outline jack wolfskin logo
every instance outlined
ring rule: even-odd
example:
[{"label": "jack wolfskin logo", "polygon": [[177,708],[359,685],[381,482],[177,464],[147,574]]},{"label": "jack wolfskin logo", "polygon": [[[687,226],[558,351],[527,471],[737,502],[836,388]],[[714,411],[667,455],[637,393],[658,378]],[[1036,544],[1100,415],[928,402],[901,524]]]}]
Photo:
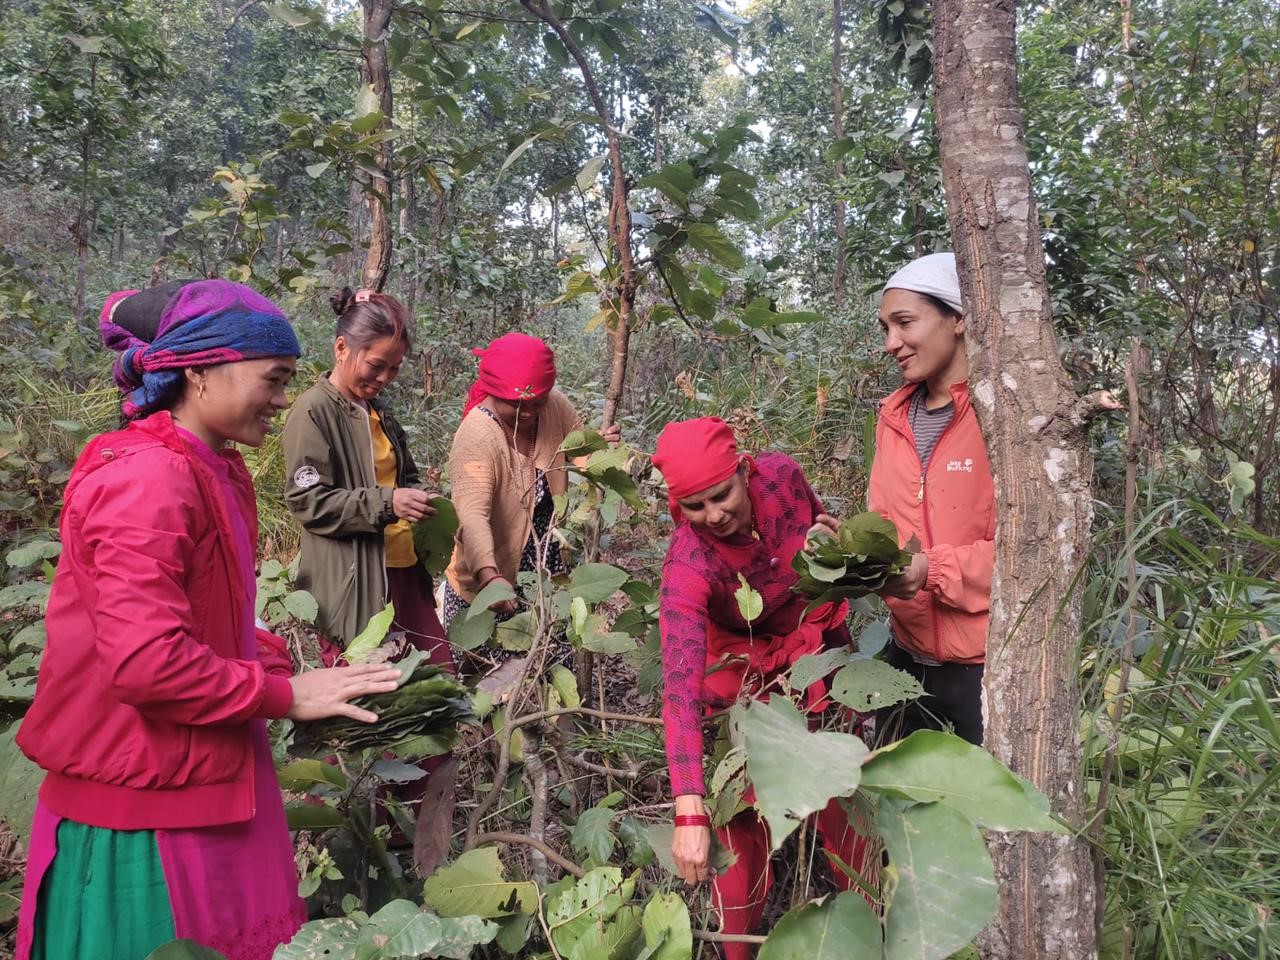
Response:
[{"label": "jack wolfskin logo", "polygon": [[963,460],[949,460],[946,468],[947,472],[960,472],[973,473],[973,461],[971,457]]}]

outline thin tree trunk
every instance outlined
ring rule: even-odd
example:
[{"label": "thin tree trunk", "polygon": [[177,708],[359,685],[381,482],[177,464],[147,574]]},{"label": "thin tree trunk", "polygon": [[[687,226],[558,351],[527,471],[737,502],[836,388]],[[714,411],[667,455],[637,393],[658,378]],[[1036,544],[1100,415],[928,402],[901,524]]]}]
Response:
[{"label": "thin tree trunk", "polygon": [[520,0],[523,6],[550,26],[579,67],[590,100],[605,130],[612,169],[613,185],[609,213],[609,233],[618,261],[618,278],[612,303],[617,319],[613,327],[609,377],[601,425],[606,428],[615,422],[625,388],[632,317],[636,294],[636,271],[631,243],[631,225],[628,198],[629,189],[622,163],[620,143],[616,126],[601,94],[593,72],[583,52],[546,0]]},{"label": "thin tree trunk", "polygon": [[[366,288],[380,291],[385,285],[392,259],[392,229],[391,225],[393,188],[392,169],[392,141],[385,140],[377,146],[376,173],[370,176],[365,190],[370,219],[370,239],[362,274],[362,285]],[[394,5],[393,0],[360,0],[364,13],[363,24],[364,45],[361,66],[362,83],[368,84],[379,98],[379,108],[383,118],[377,129],[382,132],[391,130],[392,94],[385,36]]]},{"label": "thin tree trunk", "polygon": [[[1062,368],[1053,327],[1037,213],[1032,195],[1015,74],[1015,3],[986,0],[939,0],[934,4],[936,107],[943,179],[967,319],[970,391],[984,434],[995,481],[997,524],[984,691],[985,747],[1047,795],[1055,811],[1079,830],[1083,825],[1083,790],[1077,708],[1077,651],[1081,622],[1080,571],[1085,561],[1092,517],[1092,461],[1085,431],[1088,418],[1116,402],[1106,394],[1077,399]],[[992,834],[989,839],[1000,896],[998,911],[979,942],[984,960],[1083,960],[1096,956],[1094,917],[1095,888],[1087,843],[1074,834]]]},{"label": "thin tree trunk", "polygon": [[663,99],[660,93],[655,99],[654,110],[654,163],[655,169],[661,168],[662,164],[662,153],[661,128],[663,109]]},{"label": "thin tree trunk", "polygon": [[[86,283],[89,240],[88,208],[90,173],[90,153],[92,137],[92,120],[87,116],[81,138],[81,183],[77,219],[74,229],[74,237],[77,255],[77,265],[75,289],[74,323],[78,329],[83,323],[86,310]],[[90,56],[90,79],[89,102],[93,102],[96,89],[97,56]]]},{"label": "thin tree trunk", "polygon": [[[846,233],[846,204],[842,194],[845,171],[844,154],[835,161],[834,179],[835,199],[834,212],[836,240],[835,263],[833,278],[833,298],[835,308],[839,311],[844,307],[847,266]],[[842,73],[842,33],[843,29],[842,0],[833,0],[833,35],[832,73],[833,135],[837,144],[844,136]]]}]

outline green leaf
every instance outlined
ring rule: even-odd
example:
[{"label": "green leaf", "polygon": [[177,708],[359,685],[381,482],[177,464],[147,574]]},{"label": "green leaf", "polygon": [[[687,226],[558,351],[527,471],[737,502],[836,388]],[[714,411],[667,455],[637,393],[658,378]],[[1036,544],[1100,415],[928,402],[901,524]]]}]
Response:
[{"label": "green leaf", "polygon": [[563,955],[571,955],[576,942],[591,931],[601,929],[634,893],[634,879],[624,880],[620,868],[601,866],[593,869],[571,886],[548,896],[546,906],[546,917],[552,940]]},{"label": "green leaf", "polygon": [[1028,782],[1018,777],[986,751],[951,734],[921,729],[899,742],[875,752],[863,766],[861,786],[865,790],[917,802],[934,802],[953,810],[980,826],[1000,831],[1025,830],[1065,833],[1065,829],[1050,817],[1048,800]]},{"label": "green leaf", "polygon": [[595,279],[591,273],[586,271],[577,271],[571,275],[566,283],[565,291],[556,301],[564,303],[585,295],[595,295],[597,291]]},{"label": "green leaf", "polygon": [[496,940],[498,947],[506,954],[510,956],[523,955],[522,951],[528,941],[534,927],[534,917],[521,914],[508,917],[498,918],[494,921],[500,928]]},{"label": "green leaf", "polygon": [[472,650],[486,643],[495,634],[496,616],[492,610],[483,610],[458,616],[450,624],[447,638],[450,645],[461,650]]},{"label": "green leaf", "polygon": [[51,559],[60,555],[63,546],[58,541],[43,539],[39,539],[24,544],[10,551],[5,558],[9,567],[16,568],[24,568],[29,567],[44,560]]},{"label": "green leaf", "polygon": [[[466,960],[474,946],[489,942],[497,935],[498,927],[475,916],[446,921],[406,900],[396,900],[387,904],[371,916],[360,932],[355,949],[355,960],[400,960],[404,958],[437,957],[458,957]],[[446,952],[440,951],[445,938],[445,922],[451,923],[451,941]]]},{"label": "green leaf", "polygon": [[636,182],[636,188],[652,187],[657,189],[682,208],[687,207],[689,195],[696,187],[697,180],[689,160],[682,160],[668,165]]},{"label": "green leaf", "polygon": [[349,784],[348,778],[337,765],[314,759],[300,759],[292,761],[276,772],[282,789],[298,792],[303,792],[318,784],[329,784],[343,791]]},{"label": "green leaf", "polygon": [[805,817],[824,808],[833,797],[850,795],[859,786],[862,762],[868,750],[859,738],[845,734],[809,731],[806,720],[789,700],[774,695],[767,701],[755,701],[744,707],[735,707],[744,735],[749,777],[756,791],[756,805],[769,826],[773,850],[777,849]]},{"label": "green leaf", "polygon": [[324,160],[305,166],[305,172],[313,179],[317,179],[324,174],[331,165],[332,160]]},{"label": "green leaf", "polygon": [[540,134],[535,134],[525,140],[510,152],[501,165],[499,172],[499,177],[509,167],[540,138]]},{"label": "green leaf", "polygon": [[744,264],[743,256],[736,246],[716,227],[711,223],[694,222],[686,227],[690,245],[694,248],[709,255],[733,270],[741,269]]},{"label": "green leaf", "polygon": [[285,608],[292,617],[307,624],[313,624],[318,614],[318,605],[313,595],[305,590],[294,590],[283,598],[282,602]]},{"label": "green leaf", "polygon": [[818,654],[806,655],[798,659],[792,667],[789,676],[789,684],[793,690],[804,690],[814,683],[852,661],[854,657],[853,651],[847,648],[834,648]]},{"label": "green leaf", "polygon": [[856,892],[847,891],[819,902],[811,902],[787,913],[777,923],[760,950],[758,960],[790,960],[795,957],[810,960],[844,960],[855,957],[879,958],[881,951],[881,930],[879,921],[864,898]]},{"label": "green leaf", "polygon": [[534,611],[527,610],[519,613],[507,620],[497,624],[494,633],[495,639],[499,646],[506,650],[524,652],[530,650],[536,629]]},{"label": "green leaf", "polygon": [[608,444],[599,433],[593,430],[575,430],[568,435],[562,443],[560,449],[567,458],[573,459],[588,455],[608,448]]},{"label": "green leaf", "polygon": [[312,22],[310,15],[299,10],[293,8],[284,3],[263,4],[263,9],[270,15],[295,28],[305,26]]},{"label": "green leaf", "polygon": [[750,623],[760,617],[763,611],[763,597],[749,583],[743,574],[739,573],[738,578],[740,585],[734,594],[738,609],[744,620]]},{"label": "green leaf", "polygon": [[50,583],[42,581],[23,581],[0,589],[0,611],[33,607],[39,607],[42,611],[47,603],[50,591]]},{"label": "green leaf", "polygon": [[424,889],[425,901],[443,917],[476,916],[486,918],[496,918],[518,913],[533,914],[538,908],[538,888],[530,881],[506,882],[497,847],[482,847],[464,853],[453,863],[437,869],[426,881]]},{"label": "green leaf", "polygon": [[579,597],[588,603],[596,603],[609,599],[629,578],[629,573],[611,564],[591,563],[582,565],[574,569],[570,578],[569,588],[571,596]]},{"label": "green leaf", "polygon": [[923,687],[913,676],[882,661],[871,659],[854,661],[840,669],[833,680],[830,693],[836,701],[859,712],[870,712],[876,709],[919,698],[924,692]]},{"label": "green leaf", "polygon": [[279,946],[272,955],[273,960],[355,960],[355,943],[360,927],[354,919],[347,917],[319,919],[305,923],[287,944]]},{"label": "green leaf", "polygon": [[603,156],[597,156],[587,161],[576,177],[577,188],[585,194],[596,182],[607,158]]},{"label": "green leaf", "polygon": [[354,664],[362,661],[383,642],[393,622],[395,610],[393,602],[388,602],[382,611],[372,616],[364,629],[353,639],[344,652],[344,657],[348,663]]},{"label": "green leaf", "polygon": [[455,536],[460,524],[456,509],[450,499],[445,497],[434,497],[429,500],[429,505],[436,510],[435,514],[414,524],[412,529],[415,551],[419,561],[434,578],[438,578],[446,569],[451,560],[455,544]]},{"label": "green leaf", "polygon": [[571,835],[571,843],[576,852],[598,866],[607,863],[616,845],[616,838],[612,832],[611,825],[616,814],[614,810],[601,806],[597,806],[586,810],[579,816]]},{"label": "green leaf", "polygon": [[515,591],[511,585],[503,579],[496,578],[482,588],[471,603],[469,608],[465,615],[468,619],[481,616],[485,613],[495,604],[505,602],[516,597]]},{"label": "green leaf", "polygon": [[460,27],[455,36],[455,40],[461,40],[474,31],[484,25],[482,21],[475,21]]},{"label": "green leaf", "polygon": [[177,939],[164,944],[147,954],[145,960],[226,960],[224,954],[189,939]]},{"label": "green leaf", "polygon": [[693,953],[691,923],[687,905],[678,893],[656,893],[643,908],[642,927],[646,950],[636,960],[687,960]]},{"label": "green leaf", "polygon": [[[374,110],[370,112],[358,117],[350,123],[350,128],[354,133],[363,135],[371,132],[378,128],[383,122],[384,116],[379,110]],[[371,169],[362,165],[362,169]]]},{"label": "green leaf", "polygon": [[14,742],[19,723],[15,722],[0,735],[0,819],[7,824],[11,832],[24,843],[30,843],[31,829],[39,788],[44,779],[45,771],[26,757]]},{"label": "green leaf", "polygon": [[969,943],[995,912],[997,900],[991,860],[978,829],[960,813],[936,803],[900,808],[898,804],[881,802],[876,820],[890,858],[889,866],[885,869],[886,909],[884,955],[887,960],[942,960]]},{"label": "green leaf", "polygon": [[574,673],[562,664],[556,664],[550,670],[550,681],[563,706],[575,708],[581,706],[581,698],[577,684],[577,679]]},{"label": "green leaf", "polygon": [[335,808],[326,804],[299,803],[286,806],[285,810],[287,825],[290,831],[305,830],[323,830],[348,826],[346,818]]},{"label": "green leaf", "polygon": [[100,36],[80,36],[72,34],[69,38],[75,46],[79,49],[81,53],[88,55],[98,55],[103,53],[105,40]]}]

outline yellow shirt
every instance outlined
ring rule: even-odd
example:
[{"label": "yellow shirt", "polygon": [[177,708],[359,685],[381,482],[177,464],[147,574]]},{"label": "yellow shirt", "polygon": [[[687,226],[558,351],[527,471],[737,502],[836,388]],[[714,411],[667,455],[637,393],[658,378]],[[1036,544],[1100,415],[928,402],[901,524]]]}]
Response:
[{"label": "yellow shirt", "polygon": [[[396,484],[397,459],[389,439],[382,428],[381,421],[376,411],[370,408],[369,415],[376,479],[379,486],[394,488]],[[411,526],[407,520],[400,519],[384,529],[387,568],[404,568],[414,566],[418,561],[414,548]]]}]

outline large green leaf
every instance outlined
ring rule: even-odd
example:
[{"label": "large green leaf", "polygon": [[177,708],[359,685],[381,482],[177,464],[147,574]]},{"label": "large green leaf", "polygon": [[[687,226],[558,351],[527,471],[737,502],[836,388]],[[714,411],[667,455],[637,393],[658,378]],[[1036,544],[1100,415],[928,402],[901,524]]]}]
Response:
[{"label": "large green leaf", "polygon": [[862,896],[853,892],[845,892],[818,902],[811,902],[789,912],[779,920],[760,951],[758,960],[792,960],[797,957],[806,960],[847,960],[851,958],[878,958],[881,953],[881,926],[875,914]]},{"label": "large green leaf", "polygon": [[1067,832],[1050,814],[1048,800],[1028,782],[1016,776],[986,751],[951,734],[920,729],[902,741],[875,752],[862,769],[862,789],[917,802],[936,802],[958,812],[977,825],[994,830],[1023,830]]},{"label": "large green leaf", "polygon": [[19,723],[14,723],[0,735],[0,819],[8,825],[11,832],[25,843],[29,840],[38,791],[45,775],[43,770],[25,756],[14,742]]},{"label": "large green leaf", "polygon": [[433,577],[439,577],[447,567],[451,559],[454,546],[454,538],[459,526],[459,519],[452,501],[444,497],[434,497],[428,503],[436,510],[435,514],[413,525],[412,529],[415,552],[419,561]]},{"label": "large green leaf", "polygon": [[618,912],[634,892],[634,879],[624,879],[618,867],[596,867],[571,886],[557,892],[547,898],[546,917],[553,941],[562,954],[571,954],[575,944],[593,928],[600,928]]},{"label": "large green leaf", "polygon": [[355,664],[363,661],[382,643],[391,627],[394,617],[394,604],[389,601],[383,610],[373,615],[366,626],[347,646],[344,656],[348,663]]},{"label": "large green leaf", "polygon": [[991,860],[977,827],[957,811],[936,803],[905,807],[892,801],[880,803],[877,822],[891,862],[884,872],[884,888],[886,892],[885,960],[942,960],[969,943],[995,912],[997,898]]},{"label": "large green leaf", "polygon": [[360,928],[358,923],[350,918],[342,917],[317,920],[305,923],[287,944],[277,947],[271,960],[354,960],[356,937]]},{"label": "large green leaf", "polygon": [[[355,950],[355,960],[414,960],[425,957],[450,957],[465,960],[476,945],[490,942],[499,931],[496,925],[477,917],[443,919],[423,910],[414,903],[404,900],[397,900],[387,904],[369,918],[361,930]],[[449,927],[446,937],[446,923]]]},{"label": "large green leaf", "polygon": [[38,539],[29,542],[10,551],[6,557],[6,562],[10,567],[19,568],[25,568],[44,560],[59,556],[62,549],[61,543],[54,540]]},{"label": "large green leaf", "polygon": [[616,838],[611,827],[617,812],[607,806],[599,805],[583,811],[572,830],[571,839],[572,846],[577,853],[595,864],[600,865],[607,863],[616,845]]},{"label": "large green leaf", "polygon": [[514,882],[506,881],[497,848],[481,847],[464,853],[453,863],[438,869],[427,879],[424,889],[425,902],[444,917],[476,916],[486,918],[496,918],[518,913],[533,913],[538,907],[538,890],[536,884],[528,881]]},{"label": "large green leaf", "polygon": [[854,652],[848,648],[834,648],[818,654],[806,655],[800,658],[793,664],[788,679],[793,690],[804,690],[814,683],[854,660]]},{"label": "large green leaf", "polygon": [[596,603],[609,599],[629,578],[629,574],[624,570],[610,564],[598,563],[589,563],[576,567],[571,574],[569,588],[572,597],[581,597],[586,603]]},{"label": "large green leaf", "polygon": [[775,695],[767,701],[756,701],[744,708],[736,707],[744,734],[749,777],[756,791],[756,805],[769,826],[773,849],[777,849],[805,817],[824,808],[832,798],[851,794],[859,785],[862,762],[868,750],[859,738],[845,734],[809,731],[806,720],[789,700]]},{"label": "large green leaf", "polygon": [[638,955],[637,960],[685,960],[692,955],[692,936],[690,916],[683,898],[675,893],[658,893],[645,905],[642,921],[645,949]]},{"label": "large green leaf", "polygon": [[495,634],[496,616],[493,611],[485,609],[474,610],[454,618],[447,632],[449,645],[460,650],[472,650],[487,642]]},{"label": "large green leaf", "polygon": [[853,662],[841,668],[832,681],[830,693],[836,701],[859,712],[868,712],[923,696],[923,687],[913,676],[882,661],[867,659]]},{"label": "large green leaf", "polygon": [[709,255],[732,270],[741,269],[744,264],[744,259],[740,250],[713,224],[695,221],[687,226],[689,242],[693,248]]}]

